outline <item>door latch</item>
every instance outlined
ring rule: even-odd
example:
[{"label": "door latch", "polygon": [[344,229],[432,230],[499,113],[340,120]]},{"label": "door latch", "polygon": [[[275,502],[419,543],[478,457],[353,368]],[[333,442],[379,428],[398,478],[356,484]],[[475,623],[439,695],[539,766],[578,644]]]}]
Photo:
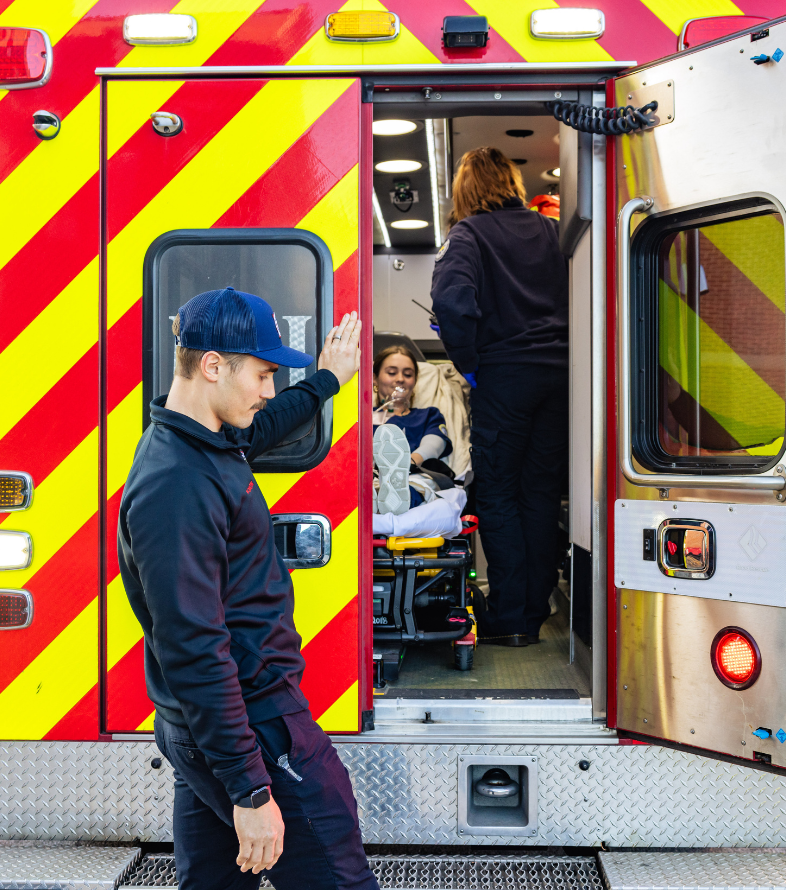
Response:
[{"label": "door latch", "polygon": [[320,514],[273,514],[271,518],[273,525],[276,546],[288,569],[319,568],[327,564],[331,555],[331,528],[329,520]]},{"label": "door latch", "polygon": [[159,111],[154,113],[150,116],[153,128],[157,134],[167,137],[176,135],[183,130],[183,121],[178,115],[163,111]]},{"label": "door latch", "polygon": [[707,580],[714,574],[716,558],[715,530],[711,523],[702,520],[682,519],[667,519],[660,524],[657,534],[657,560],[660,571],[666,576],[696,580]]}]

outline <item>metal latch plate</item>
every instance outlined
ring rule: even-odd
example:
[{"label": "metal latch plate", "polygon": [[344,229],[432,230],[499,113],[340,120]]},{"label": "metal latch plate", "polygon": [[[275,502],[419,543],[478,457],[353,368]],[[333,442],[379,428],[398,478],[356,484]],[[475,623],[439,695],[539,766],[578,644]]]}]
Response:
[{"label": "metal latch plate", "polygon": [[642,87],[627,94],[625,103],[632,105],[636,108],[640,108],[653,101],[658,101],[657,111],[649,114],[658,122],[652,127],[648,127],[647,130],[672,123],[675,117],[674,80],[670,79],[661,83],[650,85],[643,84]]}]

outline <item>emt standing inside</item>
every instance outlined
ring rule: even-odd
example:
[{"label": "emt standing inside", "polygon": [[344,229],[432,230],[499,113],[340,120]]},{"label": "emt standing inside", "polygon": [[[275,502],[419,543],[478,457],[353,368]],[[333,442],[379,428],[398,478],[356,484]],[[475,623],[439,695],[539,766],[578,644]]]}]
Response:
[{"label": "emt standing inside", "polygon": [[431,295],[447,354],[473,387],[471,398],[471,439],[481,540],[488,561],[489,609],[480,619],[481,640],[499,645],[522,646],[539,642],[539,629],[549,614],[549,596],[557,579],[558,515],[568,462],[568,280],[566,259],[559,252],[557,224],[553,220],[525,208],[525,191],[519,169],[496,148],[483,147],[464,154],[453,183],[453,228],[436,258]]},{"label": "emt standing inside", "polygon": [[177,343],[175,375],[170,393],[151,402],[151,423],[139,443],[121,503],[118,538],[120,571],[133,610],[144,631],[147,692],[156,706],[155,739],[175,774],[174,833],[178,882],[181,890],[257,890],[262,868],[278,890],[379,890],[362,849],[356,805],[347,773],[325,733],[314,723],[299,687],[304,664],[293,619],[294,595],[289,574],[275,546],[270,514],[248,463],[313,416],[358,371],[360,322],[354,312],[329,333],[315,375],[274,397],[273,374],[279,367],[306,367],[313,359],[282,344],[273,310],[261,298],[229,288],[197,295],[180,308],[173,327]]}]

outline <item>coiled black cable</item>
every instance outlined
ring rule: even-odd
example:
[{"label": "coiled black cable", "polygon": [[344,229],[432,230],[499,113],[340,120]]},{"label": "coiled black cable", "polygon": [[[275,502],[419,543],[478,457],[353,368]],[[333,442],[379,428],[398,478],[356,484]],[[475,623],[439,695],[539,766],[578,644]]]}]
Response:
[{"label": "coiled black cable", "polygon": [[603,135],[617,135],[631,132],[653,126],[657,123],[657,119],[647,117],[647,113],[657,111],[658,105],[657,101],[653,101],[640,108],[631,106],[611,107],[596,107],[573,102],[560,101],[546,103],[556,119],[577,130],[589,133]]}]

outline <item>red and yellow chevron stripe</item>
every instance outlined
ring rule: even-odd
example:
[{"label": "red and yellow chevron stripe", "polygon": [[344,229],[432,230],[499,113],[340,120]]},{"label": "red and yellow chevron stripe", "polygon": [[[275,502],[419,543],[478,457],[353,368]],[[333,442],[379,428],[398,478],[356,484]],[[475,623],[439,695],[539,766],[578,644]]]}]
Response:
[{"label": "red and yellow chevron stripe", "polygon": [[[30,531],[36,550],[29,570],[4,573],[3,586],[28,588],[35,598],[36,618],[29,629],[4,634],[0,660],[0,739],[92,739],[98,736],[100,708],[106,707],[106,729],[149,727],[150,705],[141,686],[139,634],[129,617],[117,576],[114,536],[120,492],[141,427],[141,268],[145,247],[162,231],[185,226],[298,226],[321,234],[333,253],[337,314],[358,304],[358,108],[357,85],[350,81],[110,82],[106,91],[107,285],[105,344],[109,363],[103,393],[106,406],[106,502],[100,504],[99,403],[99,270],[101,177],[98,169],[103,95],[94,68],[160,66],[427,63],[524,61],[649,60],[675,51],[676,35],[685,18],[721,14],[779,15],[777,0],[597,0],[608,26],[601,40],[558,43],[531,40],[527,25],[531,11],[554,0],[511,5],[503,0],[397,0],[387,5],[401,16],[401,36],[395,43],[372,46],[330,44],[321,31],[325,16],[340,6],[328,0],[73,0],[0,0],[0,25],[44,27],[55,46],[53,79],[42,89],[0,93],[0,205],[5,209],[0,253],[0,373],[4,383],[0,430],[0,467],[30,471],[36,483],[36,501],[27,513],[0,515],[0,526]],[[354,728],[358,716],[357,587],[357,492],[341,491],[333,466],[348,472],[357,460],[357,398],[345,391],[336,404],[334,448],[324,464],[307,474],[267,476],[260,481],[273,510],[296,502],[300,510],[319,484],[318,510],[331,516],[337,543],[335,559],[320,573],[295,572],[299,624],[309,662],[303,686],[323,724],[331,729]],[[121,40],[125,15],[158,11],[187,12],[199,19],[199,40],[184,47],[130,47]],[[442,49],[440,28],[444,14],[487,14],[493,35],[486,49],[461,53]],[[147,115],[169,105],[188,121],[188,151],[182,154],[152,138]],[[56,112],[64,124],[53,142],[39,143],[30,127],[32,113],[41,107]],[[99,695],[100,590],[106,582],[104,656],[108,670],[104,706]],[[105,510],[106,579],[99,578],[100,517]],[[376,0],[350,0],[340,8],[386,9]],[[252,140],[256,151],[227,153],[231,141],[240,146]],[[583,0],[565,0],[559,5],[585,5]]]}]

